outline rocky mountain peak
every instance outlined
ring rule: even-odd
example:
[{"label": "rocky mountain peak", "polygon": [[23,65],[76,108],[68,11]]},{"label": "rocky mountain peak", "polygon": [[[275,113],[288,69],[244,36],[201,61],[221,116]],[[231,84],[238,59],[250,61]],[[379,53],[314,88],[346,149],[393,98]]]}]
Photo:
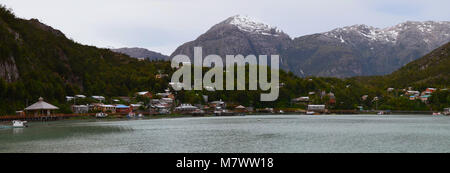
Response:
[{"label": "rocky mountain peak", "polygon": [[239,15],[235,15],[225,20],[223,23],[229,24],[235,26],[241,30],[242,31],[250,33],[260,34],[265,35],[278,36],[282,34],[282,31],[276,27],[271,26],[249,16]]}]

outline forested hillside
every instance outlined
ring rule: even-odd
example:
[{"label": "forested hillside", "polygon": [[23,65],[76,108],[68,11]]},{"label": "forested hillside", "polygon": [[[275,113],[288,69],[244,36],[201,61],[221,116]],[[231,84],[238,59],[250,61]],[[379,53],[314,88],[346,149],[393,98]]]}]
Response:
[{"label": "forested hillside", "polygon": [[171,70],[168,62],[155,62],[139,61],[122,54],[115,53],[109,50],[79,44],[68,38],[60,31],[44,24],[35,19],[27,20],[16,18],[12,12],[4,7],[0,7],[0,114],[10,113],[24,108],[27,100],[31,103],[41,96],[51,103],[57,104],[63,102],[66,95],[83,94],[89,95],[126,96],[136,91],[143,90],[161,90],[165,88],[167,81],[156,80],[154,76],[159,70],[168,72]]}]

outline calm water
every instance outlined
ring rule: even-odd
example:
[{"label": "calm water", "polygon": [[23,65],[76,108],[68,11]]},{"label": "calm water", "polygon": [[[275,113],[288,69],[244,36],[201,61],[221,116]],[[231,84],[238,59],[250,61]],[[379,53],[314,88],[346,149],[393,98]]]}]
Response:
[{"label": "calm water", "polygon": [[276,115],[272,116],[218,117],[163,119],[114,121],[63,121],[44,123],[37,122],[31,123],[31,127],[23,129],[0,129],[0,152],[158,152],[314,152],[450,152],[450,117],[444,117],[397,115],[383,116],[367,115],[311,116],[283,115]]}]

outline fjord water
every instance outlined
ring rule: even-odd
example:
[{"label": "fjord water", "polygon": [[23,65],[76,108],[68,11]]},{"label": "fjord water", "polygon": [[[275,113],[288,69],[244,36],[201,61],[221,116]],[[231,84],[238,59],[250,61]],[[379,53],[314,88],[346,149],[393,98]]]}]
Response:
[{"label": "fjord water", "polygon": [[428,115],[390,115],[386,116],[368,115],[333,115],[315,116],[293,115],[267,115],[266,116],[220,117],[182,118],[112,121],[79,121],[33,122],[29,128],[21,129],[0,129],[0,152],[234,152],[302,152],[443,152],[450,152],[450,117],[435,117]]}]

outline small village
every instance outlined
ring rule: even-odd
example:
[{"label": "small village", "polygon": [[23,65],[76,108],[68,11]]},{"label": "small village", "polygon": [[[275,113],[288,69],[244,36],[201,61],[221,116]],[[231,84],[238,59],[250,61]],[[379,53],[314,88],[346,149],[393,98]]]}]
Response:
[{"label": "small village", "polygon": [[[332,105],[336,103],[336,98],[333,92],[317,91],[308,92],[308,96],[302,96],[291,100],[291,104],[298,108],[287,108],[283,109],[269,108],[262,108],[256,109],[252,107],[247,107],[233,103],[228,103],[222,100],[209,101],[207,95],[202,96],[206,104],[180,103],[172,92],[170,86],[161,93],[153,93],[149,91],[136,92],[132,97],[126,96],[112,97],[108,99],[106,97],[97,95],[90,96],[82,95],[66,96],[66,102],[70,104],[71,114],[56,114],[55,112],[59,108],[44,101],[44,98],[40,97],[38,102],[27,107],[23,110],[17,112],[17,116],[13,117],[2,117],[2,120],[16,119],[29,120],[50,120],[70,117],[89,116],[98,118],[117,117],[136,118],[153,115],[178,115],[201,116],[211,115],[218,116],[243,116],[247,114],[304,114],[308,115],[331,114],[353,114],[374,112],[380,115],[392,113],[390,110],[364,110],[363,106],[359,106],[354,110],[336,110],[330,109]],[[411,101],[420,101],[426,104],[433,93],[439,89],[434,88],[427,88],[422,91],[414,90],[410,87],[405,89],[386,88],[386,92],[408,98]],[[323,104],[313,104],[313,98],[327,98]],[[441,112],[433,113],[433,115],[450,115],[450,110],[447,108]],[[360,101],[368,101],[369,95],[362,95]],[[377,102],[380,98],[375,96],[371,102]],[[157,74],[157,78],[167,77],[167,75]]]}]

